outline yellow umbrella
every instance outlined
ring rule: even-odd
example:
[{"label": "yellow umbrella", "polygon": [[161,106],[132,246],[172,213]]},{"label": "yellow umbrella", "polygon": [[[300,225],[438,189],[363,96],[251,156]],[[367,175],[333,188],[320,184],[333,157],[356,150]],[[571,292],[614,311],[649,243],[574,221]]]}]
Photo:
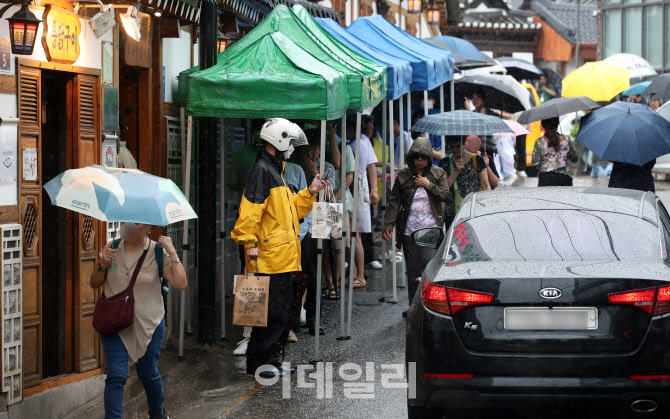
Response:
[{"label": "yellow umbrella", "polygon": [[617,95],[630,87],[630,74],[628,70],[617,67],[603,61],[588,63],[573,71],[564,78],[562,82],[562,97],[573,97],[586,96],[597,102],[608,102]]}]

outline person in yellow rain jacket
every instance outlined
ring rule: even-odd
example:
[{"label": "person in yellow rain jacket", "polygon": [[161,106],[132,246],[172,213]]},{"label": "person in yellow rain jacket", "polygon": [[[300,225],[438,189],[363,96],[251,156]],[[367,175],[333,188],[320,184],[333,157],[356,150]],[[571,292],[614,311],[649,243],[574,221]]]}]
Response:
[{"label": "person in yellow rain jacket", "polygon": [[267,328],[253,328],[247,350],[247,373],[254,375],[259,368],[263,367],[259,374],[262,378],[271,378],[294,372],[284,370],[281,364],[281,352],[288,337],[292,299],[292,272],[301,271],[301,245],[299,235],[299,221],[309,214],[319,192],[328,185],[328,181],[321,182],[318,174],[309,187],[297,193],[292,192],[283,177],[284,163],[295,147],[308,144],[305,135],[297,125],[285,119],[273,118],[264,123],[260,136],[266,147],[259,152],[255,165],[248,176],[239,211],[239,216],[230,237],[245,248],[247,271],[270,276],[270,284],[268,300],[268,317]]}]

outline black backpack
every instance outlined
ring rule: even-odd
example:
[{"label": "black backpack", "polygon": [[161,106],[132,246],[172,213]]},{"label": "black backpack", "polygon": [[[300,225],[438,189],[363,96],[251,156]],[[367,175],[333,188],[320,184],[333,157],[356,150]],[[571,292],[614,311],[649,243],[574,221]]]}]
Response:
[{"label": "black backpack", "polygon": [[[157,242],[155,245],[155,258],[158,266],[159,276],[161,280],[161,290],[163,298],[167,298],[169,291],[169,285],[168,281],[164,278],[163,273],[163,249]],[[118,248],[122,239],[118,238],[113,241],[111,248],[116,249]]]}]

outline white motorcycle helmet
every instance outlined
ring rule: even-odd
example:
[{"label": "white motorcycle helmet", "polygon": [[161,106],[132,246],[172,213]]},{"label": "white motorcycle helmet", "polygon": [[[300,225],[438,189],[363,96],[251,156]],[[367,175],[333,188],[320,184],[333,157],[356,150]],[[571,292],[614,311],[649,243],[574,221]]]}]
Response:
[{"label": "white motorcycle helmet", "polygon": [[286,152],[289,148],[290,143],[293,142],[294,147],[307,144],[306,137],[300,128],[295,124],[283,118],[271,118],[263,126],[260,133],[260,138],[272,145],[280,152]]}]

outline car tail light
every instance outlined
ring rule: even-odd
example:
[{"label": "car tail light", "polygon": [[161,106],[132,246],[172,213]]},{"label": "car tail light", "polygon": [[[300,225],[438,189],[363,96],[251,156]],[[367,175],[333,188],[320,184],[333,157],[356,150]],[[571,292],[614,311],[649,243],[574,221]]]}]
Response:
[{"label": "car tail light", "polygon": [[630,375],[630,379],[635,380],[670,380],[670,375]]},{"label": "car tail light", "polygon": [[433,284],[426,278],[424,278],[422,292],[423,302],[426,307],[427,308],[436,312],[448,315],[451,315],[447,297],[447,291],[446,287],[438,286]]},{"label": "car tail light", "polygon": [[465,308],[476,305],[490,304],[493,300],[493,294],[448,287],[448,298],[451,310],[453,314]]},{"label": "car tail light", "polygon": [[465,308],[477,305],[490,304],[494,298],[493,294],[456,288],[440,286],[432,283],[426,278],[424,278],[422,291],[423,303],[429,309],[444,314],[451,315]]},{"label": "car tail light", "polygon": [[656,287],[609,294],[608,298],[611,303],[618,304],[629,305],[646,311],[648,314],[656,316],[670,312],[670,286]]},{"label": "car tail light", "polygon": [[663,287],[659,287],[658,290],[656,303],[654,311],[654,315],[659,315],[670,312],[670,286],[665,286]]}]

